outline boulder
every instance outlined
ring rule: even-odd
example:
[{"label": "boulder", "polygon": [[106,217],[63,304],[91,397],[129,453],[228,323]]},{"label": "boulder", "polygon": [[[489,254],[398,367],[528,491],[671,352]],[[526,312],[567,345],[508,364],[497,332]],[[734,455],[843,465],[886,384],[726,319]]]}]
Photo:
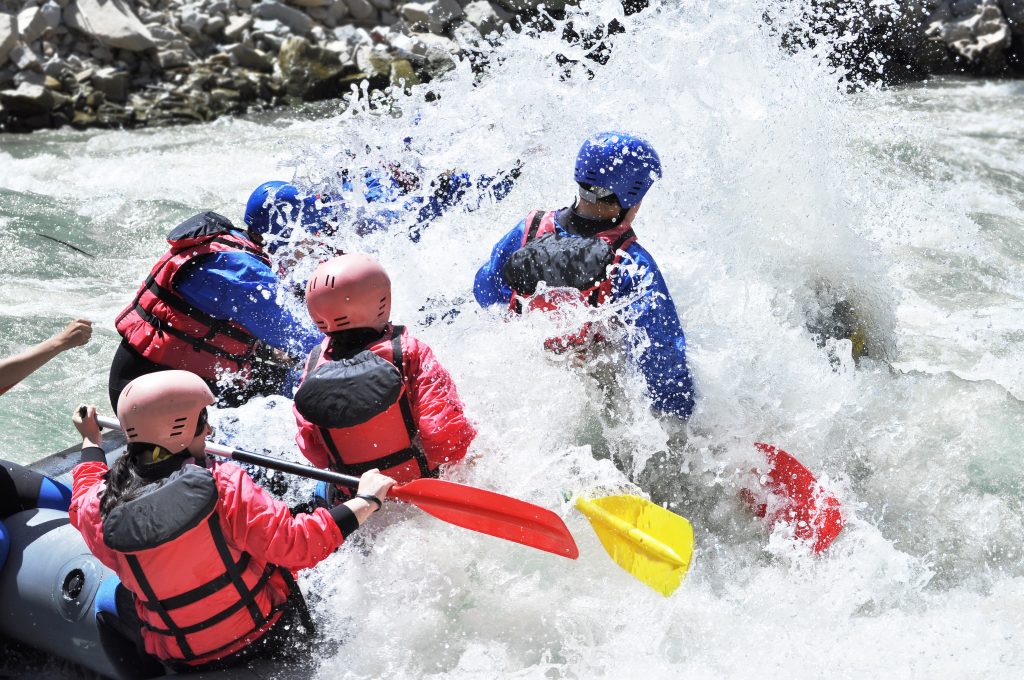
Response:
[{"label": "boulder", "polygon": [[238,43],[219,47],[223,53],[230,56],[232,63],[240,67],[263,72],[271,72],[273,69],[273,62],[270,56],[264,52],[240,43]]},{"label": "boulder", "polygon": [[464,7],[466,21],[479,31],[483,35],[487,35],[492,32],[501,32],[505,25],[513,16],[487,0],[475,0]]},{"label": "boulder", "polygon": [[22,117],[36,115],[50,112],[58,102],[55,93],[41,85],[23,83],[15,90],[6,90],[0,91],[0,103],[9,115]]},{"label": "boulder", "polygon": [[405,59],[401,59],[391,62],[389,79],[392,85],[399,86],[408,89],[415,85],[420,84],[420,80],[411,62]]},{"label": "boulder", "polygon": [[56,29],[60,26],[63,12],[62,7],[53,0],[48,0],[40,6],[40,11],[47,26],[51,29]]},{"label": "boulder", "polygon": [[400,8],[400,16],[415,27],[422,27],[433,34],[441,34],[452,21],[463,16],[463,10],[456,0],[432,0],[431,2],[417,3],[407,3]]},{"label": "boulder", "polygon": [[328,7],[332,2],[332,0],[289,0],[289,3],[298,7],[307,8]]},{"label": "boulder", "polygon": [[4,65],[7,61],[10,50],[14,48],[18,41],[18,35],[16,22],[14,16],[8,14],[0,13],[0,66]]},{"label": "boulder", "polygon": [[68,26],[83,33],[108,46],[133,51],[141,51],[154,48],[156,44],[148,30],[135,15],[130,7],[122,0],[75,0],[65,9],[65,21]]},{"label": "boulder", "polygon": [[40,57],[28,46],[24,44],[17,44],[9,53],[9,58],[21,71],[30,70],[42,72],[42,66]]},{"label": "boulder", "polygon": [[348,66],[342,62],[339,54],[313,45],[303,38],[294,36],[285,41],[278,56],[278,68],[284,81],[288,94],[310,100],[338,96],[342,80],[348,73]]},{"label": "boulder", "polygon": [[334,0],[328,7],[328,20],[332,20],[336,22],[348,16],[349,14],[349,8],[345,0]]},{"label": "boulder", "polygon": [[197,57],[186,43],[176,42],[161,47],[156,56],[158,65],[163,69],[170,69],[188,65],[190,63],[197,60]]},{"label": "boulder", "polygon": [[226,26],[224,29],[224,34],[225,38],[231,41],[239,41],[243,35],[245,31],[251,27],[253,22],[251,15],[237,15],[229,18]]},{"label": "boulder", "polygon": [[273,0],[264,0],[253,8],[253,15],[260,18],[275,20],[280,22],[299,35],[304,35],[308,33],[314,24],[311,18],[299,10],[279,3]]},{"label": "boulder", "polygon": [[212,15],[204,28],[205,33],[210,36],[216,36],[226,27],[227,21],[224,17],[217,15]]},{"label": "boulder", "polygon": [[1010,27],[996,0],[981,0],[977,2],[957,2],[942,5],[930,18],[925,33],[931,39],[943,43],[953,52],[969,62],[998,67],[1012,39]]},{"label": "boulder", "polygon": [[50,28],[47,23],[45,17],[38,6],[30,5],[18,13],[16,20],[18,31],[21,41],[27,44],[33,42],[38,39]]},{"label": "boulder", "polygon": [[182,32],[186,35],[193,37],[198,37],[203,34],[210,17],[193,6],[186,6],[179,11],[178,18],[178,24]]},{"label": "boulder", "polygon": [[91,81],[94,88],[103,93],[108,101],[122,102],[127,101],[130,78],[128,73],[124,71],[119,71],[109,67],[101,69],[93,74]]},{"label": "boulder", "polygon": [[356,19],[365,20],[376,17],[377,12],[374,6],[367,0],[343,0],[347,6],[349,15]]}]

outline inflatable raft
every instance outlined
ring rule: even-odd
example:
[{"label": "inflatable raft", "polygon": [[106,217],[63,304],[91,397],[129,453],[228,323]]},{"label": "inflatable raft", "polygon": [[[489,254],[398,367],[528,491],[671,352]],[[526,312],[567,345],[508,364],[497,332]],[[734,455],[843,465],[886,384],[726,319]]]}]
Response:
[{"label": "inflatable raft", "polygon": [[[0,636],[50,657],[116,680],[143,677],[133,665],[114,658],[101,642],[95,614],[98,602],[110,597],[118,580],[115,574],[92,556],[78,531],[71,526],[66,512],[48,509],[35,509],[14,514],[1,522],[7,535],[8,553],[0,568]],[[312,677],[316,664],[309,664],[304,668],[285,667],[276,662],[268,660],[224,671],[189,674],[190,678],[217,680],[296,680]],[[34,470],[70,485],[70,472],[79,459],[79,449],[73,448],[50,456],[30,466]],[[109,436],[111,443],[104,445],[111,464],[124,450],[123,442]],[[79,670],[67,677],[82,677]],[[53,677],[52,669],[47,669],[47,677]]]}]

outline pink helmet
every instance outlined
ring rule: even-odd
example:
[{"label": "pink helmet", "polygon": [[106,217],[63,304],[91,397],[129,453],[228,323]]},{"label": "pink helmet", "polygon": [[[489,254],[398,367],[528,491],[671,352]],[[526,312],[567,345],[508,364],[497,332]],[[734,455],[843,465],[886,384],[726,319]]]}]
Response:
[{"label": "pink helmet", "polygon": [[309,313],[318,328],[325,333],[358,328],[372,328],[379,331],[384,329],[390,318],[391,304],[391,286],[389,277],[381,265],[368,255],[360,253],[349,253],[334,258],[319,265],[307,283],[306,292],[306,302]]},{"label": "pink helmet", "polygon": [[146,443],[162,447],[172,452],[180,452],[190,445],[196,437],[201,411],[215,402],[212,391],[198,375],[182,370],[167,370],[144,375],[133,380],[125,387],[118,402],[117,415],[129,443]]}]

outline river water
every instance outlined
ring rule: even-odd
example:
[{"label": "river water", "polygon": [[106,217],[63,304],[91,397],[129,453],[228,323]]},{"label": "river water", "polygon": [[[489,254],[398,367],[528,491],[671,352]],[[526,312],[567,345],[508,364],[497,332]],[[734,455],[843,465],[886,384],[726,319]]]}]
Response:
[{"label": "river water", "polygon": [[[339,166],[400,159],[432,176],[455,166],[485,175],[523,161],[523,176],[506,201],[440,219],[414,244],[400,232],[361,238],[343,228],[335,245],[377,253],[396,283],[394,319],[411,325],[448,366],[481,433],[473,449],[481,456],[460,478],[562,511],[582,550],[575,563],[413,516],[369,532],[373,550],[343,549],[303,580],[328,637],[345,643],[321,654],[323,677],[649,677],[1016,678],[1024,672],[1024,474],[1019,463],[1024,428],[1024,84],[1009,82],[946,81],[845,95],[815,54],[784,55],[759,23],[764,4],[737,1],[669,3],[625,20],[607,67],[564,64],[583,55],[551,34],[512,37],[493,56],[485,78],[462,65],[449,77],[398,101],[404,115],[376,115],[368,102],[165,130],[50,132],[0,138],[0,353],[9,354],[56,331],[73,315],[96,321],[94,342],[63,355],[2,398],[0,451],[28,462],[73,442],[67,413],[82,399],[106,406],[106,373],[117,340],[112,322],[164,247],[162,238],[178,221],[207,208],[239,220],[247,193],[266,178],[295,178],[320,189],[335,185]],[[635,226],[663,269],[686,329],[699,400],[684,447],[675,440],[673,464],[648,481],[695,522],[695,564],[681,590],[666,600],[613,566],[584,520],[561,501],[564,493],[628,490],[647,459],[667,446],[666,426],[650,414],[635,376],[626,376],[619,418],[606,421],[590,380],[543,355],[541,321],[510,324],[468,302],[473,274],[496,239],[532,208],[562,206],[570,200],[572,159],[586,132],[621,127],[644,133],[661,152],[666,176],[647,197]],[[826,555],[814,559],[780,532],[769,535],[736,498],[737,477],[752,464],[754,440],[768,440],[796,454],[843,499],[848,526]],[[219,416],[237,444],[289,453],[294,426],[286,400],[273,397]],[[823,286],[852,302],[868,335],[871,355],[855,366],[845,342],[819,348],[804,323],[819,311]],[[594,1],[576,27],[622,15],[616,2]],[[95,254],[92,259],[38,236],[40,231]],[[459,310],[443,323],[430,311]]]}]

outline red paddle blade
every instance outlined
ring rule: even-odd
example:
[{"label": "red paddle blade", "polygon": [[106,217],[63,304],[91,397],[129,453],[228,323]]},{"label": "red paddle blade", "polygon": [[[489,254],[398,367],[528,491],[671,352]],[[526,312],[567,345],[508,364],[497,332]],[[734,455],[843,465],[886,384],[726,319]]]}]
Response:
[{"label": "red paddle blade", "polygon": [[418,479],[392,488],[388,496],[411,503],[437,518],[464,528],[494,536],[573,559],[578,558],[578,548],[564,523],[558,515],[546,509],[514,498],[478,488],[436,479]]},{"label": "red paddle blade", "polygon": [[752,507],[755,514],[760,517],[766,517],[772,526],[779,522],[785,522],[793,526],[795,537],[810,542],[815,553],[821,553],[832,543],[844,526],[839,500],[822,486],[810,471],[785,451],[764,443],[754,444],[764,454],[770,467],[766,479],[760,488],[745,489],[740,493]]}]

